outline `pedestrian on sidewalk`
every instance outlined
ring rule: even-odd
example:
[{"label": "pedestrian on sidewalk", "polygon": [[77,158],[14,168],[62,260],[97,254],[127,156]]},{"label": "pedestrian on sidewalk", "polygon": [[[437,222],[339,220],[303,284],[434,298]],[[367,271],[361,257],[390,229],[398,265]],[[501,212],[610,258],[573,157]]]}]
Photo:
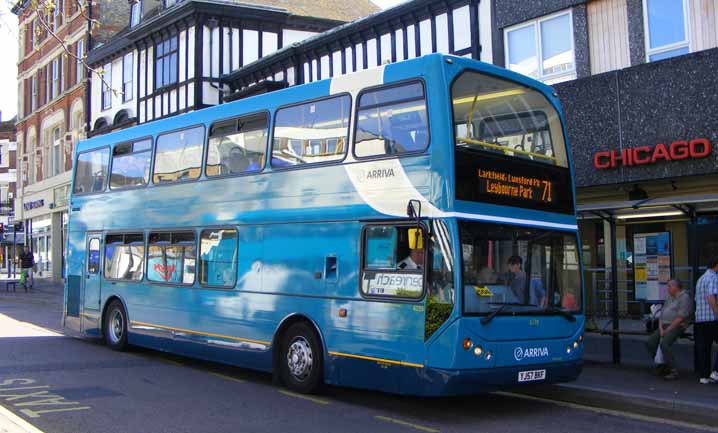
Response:
[{"label": "pedestrian on sidewalk", "polygon": [[715,363],[711,374],[711,352],[713,342],[718,342],[718,256],[709,262],[707,271],[699,279],[696,286],[695,300],[696,304],[695,323],[695,340],[700,379],[700,384],[707,384],[713,382],[718,382],[718,358]]},{"label": "pedestrian on sidewalk", "polygon": [[34,283],[33,276],[34,256],[30,250],[29,246],[25,246],[23,251],[19,254],[18,261],[20,262],[21,272],[21,277],[24,276],[24,280],[21,282],[27,287],[32,287],[33,283]]},{"label": "pedestrian on sidewalk", "polygon": [[659,374],[669,381],[678,378],[678,373],[676,369],[672,350],[672,346],[675,342],[686,329],[690,321],[689,319],[693,310],[693,303],[689,294],[683,290],[682,283],[675,279],[668,281],[668,296],[660,313],[658,329],[650,336],[646,344],[650,355],[654,360],[659,347],[663,355],[664,363],[657,366]]}]

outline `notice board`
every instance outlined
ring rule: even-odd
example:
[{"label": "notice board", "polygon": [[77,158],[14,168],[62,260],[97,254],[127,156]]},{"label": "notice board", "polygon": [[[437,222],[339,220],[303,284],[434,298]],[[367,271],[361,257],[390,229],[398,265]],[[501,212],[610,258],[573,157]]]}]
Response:
[{"label": "notice board", "polygon": [[635,298],[651,301],[665,300],[667,293],[667,284],[671,277],[672,264],[670,232],[664,232],[635,234],[633,240],[633,257],[635,292]]}]

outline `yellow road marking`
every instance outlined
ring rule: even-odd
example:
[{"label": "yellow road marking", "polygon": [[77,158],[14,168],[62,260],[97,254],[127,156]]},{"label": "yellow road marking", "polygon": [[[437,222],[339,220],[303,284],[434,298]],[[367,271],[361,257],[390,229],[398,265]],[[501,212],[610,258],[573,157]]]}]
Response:
[{"label": "yellow road marking", "polygon": [[409,422],[394,418],[383,416],[378,415],[374,418],[379,420],[392,423],[409,427],[422,431],[432,433],[437,433],[441,430]]},{"label": "yellow road marking", "polygon": [[329,401],[314,397],[306,395],[300,394],[285,390],[279,390],[280,393],[285,395],[288,396],[302,399],[310,401],[319,404],[323,405],[327,405],[331,403]]},{"label": "yellow road marking", "polygon": [[240,383],[245,383],[245,381],[241,379],[240,379],[230,376],[220,373],[209,371],[208,373],[211,375],[222,378],[228,380]]},{"label": "yellow road marking", "polygon": [[400,361],[391,360],[379,358],[360,355],[342,353],[340,352],[334,352],[330,351],[328,355],[336,356],[347,357],[365,360],[380,362],[397,365],[419,368],[423,368],[423,365]]},{"label": "yellow road marking", "polygon": [[[43,433],[43,432],[28,422],[13,413],[1,405],[0,406],[0,430],[5,431],[4,429],[8,428],[10,432],[39,433]],[[17,427],[17,429],[12,429],[13,425]],[[11,423],[10,425],[6,425],[7,422]]]},{"label": "yellow road marking", "polygon": [[205,336],[222,338],[232,340],[265,345],[270,345],[271,343],[266,341],[256,340],[251,339],[228,336],[220,334],[209,333],[180,328],[171,327],[160,325],[136,321],[131,321],[131,326],[140,326],[151,327],[168,330],[174,331],[178,331],[198,335]]},{"label": "yellow road marking", "polygon": [[525,395],[508,392],[496,392],[493,394],[516,398],[547,403],[570,408],[575,409],[591,411],[596,413],[618,417],[622,417],[647,422],[672,425],[678,427],[706,431],[714,433],[718,433],[718,427],[681,421],[664,418],[637,414],[616,410],[584,405],[580,404],[553,400],[546,398]]}]

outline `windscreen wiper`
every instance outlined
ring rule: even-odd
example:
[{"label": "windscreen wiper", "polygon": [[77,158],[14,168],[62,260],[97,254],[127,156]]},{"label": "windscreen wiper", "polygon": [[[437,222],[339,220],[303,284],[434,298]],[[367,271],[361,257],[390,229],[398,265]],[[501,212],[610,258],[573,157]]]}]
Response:
[{"label": "windscreen wiper", "polygon": [[570,312],[556,307],[547,307],[544,311],[547,313],[554,314],[558,314],[562,316],[568,320],[570,322],[575,322],[576,320],[575,316]]},{"label": "windscreen wiper", "polygon": [[[493,311],[489,314],[481,319],[481,324],[486,325],[490,323],[496,316],[502,312],[509,306],[528,306],[531,304],[519,303],[501,303],[500,307]],[[494,302],[489,304],[495,304]]]}]

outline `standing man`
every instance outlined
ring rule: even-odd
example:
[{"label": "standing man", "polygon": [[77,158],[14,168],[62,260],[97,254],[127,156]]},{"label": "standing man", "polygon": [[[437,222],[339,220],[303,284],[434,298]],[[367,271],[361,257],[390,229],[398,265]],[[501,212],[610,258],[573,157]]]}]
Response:
[{"label": "standing man", "polygon": [[706,271],[699,279],[696,285],[695,301],[696,303],[695,340],[697,347],[698,366],[701,384],[708,384],[712,382],[718,382],[718,358],[711,374],[711,356],[712,344],[715,340],[718,344],[718,273],[718,257],[714,257],[710,262]]},{"label": "standing man", "polygon": [[665,364],[659,366],[659,373],[663,375],[665,379],[670,380],[678,378],[678,373],[676,369],[672,352],[672,346],[677,339],[687,327],[689,323],[689,318],[693,310],[693,303],[688,293],[684,291],[680,281],[673,279],[668,282],[668,296],[660,313],[658,329],[650,336],[646,344],[651,358],[655,358],[659,346],[665,358]]},{"label": "standing man", "polygon": [[522,303],[526,302],[524,295],[525,294],[526,274],[522,269],[522,264],[523,260],[519,255],[514,255],[509,258],[507,262],[509,270],[506,283],[508,288],[515,298],[515,302]]}]

